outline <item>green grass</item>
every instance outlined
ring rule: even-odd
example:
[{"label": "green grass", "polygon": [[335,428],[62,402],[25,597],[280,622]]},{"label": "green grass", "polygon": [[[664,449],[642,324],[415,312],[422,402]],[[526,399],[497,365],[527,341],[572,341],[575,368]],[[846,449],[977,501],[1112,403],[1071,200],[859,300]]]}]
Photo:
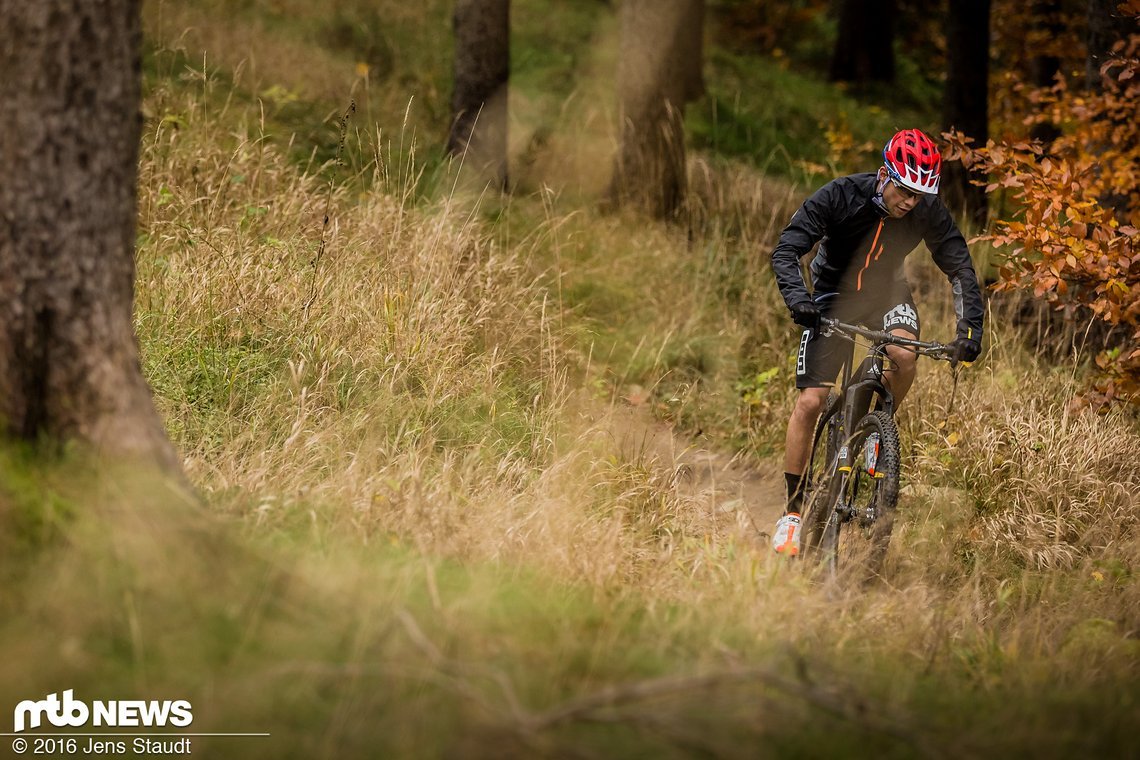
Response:
[{"label": "green grass", "polygon": [[[696,148],[745,161],[769,173],[774,173],[808,185],[823,184],[834,172],[869,171],[881,160],[881,144],[892,132],[913,124],[932,132],[937,118],[914,108],[883,107],[890,98],[854,97],[781,59],[773,60],[713,49],[708,53],[707,96],[689,109],[686,125]],[[845,123],[857,145],[868,143],[868,148],[836,162],[825,132]]]}]

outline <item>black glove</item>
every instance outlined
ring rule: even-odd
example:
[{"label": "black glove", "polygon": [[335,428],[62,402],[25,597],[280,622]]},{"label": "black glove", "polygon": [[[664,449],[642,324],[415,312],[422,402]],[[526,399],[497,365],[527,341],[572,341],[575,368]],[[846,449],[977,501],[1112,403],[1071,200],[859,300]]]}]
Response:
[{"label": "black glove", "polygon": [[980,342],[971,338],[960,335],[948,345],[953,350],[955,361],[966,363],[974,362],[980,356],[981,350]]},{"label": "black glove", "polygon": [[818,329],[820,322],[821,314],[820,310],[816,304],[810,301],[804,301],[796,304],[790,307],[791,314],[793,321],[797,324],[814,331]]}]

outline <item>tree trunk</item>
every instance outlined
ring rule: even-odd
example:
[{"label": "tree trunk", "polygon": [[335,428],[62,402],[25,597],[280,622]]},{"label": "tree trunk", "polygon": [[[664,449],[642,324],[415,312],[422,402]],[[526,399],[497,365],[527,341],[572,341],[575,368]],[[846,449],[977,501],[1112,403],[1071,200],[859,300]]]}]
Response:
[{"label": "tree trunk", "polygon": [[895,66],[893,49],[895,5],[894,0],[842,0],[839,17],[838,32],[830,73],[830,80],[856,83],[879,82],[893,82],[895,77]]},{"label": "tree trunk", "polygon": [[508,185],[507,138],[508,134],[508,87],[510,62],[509,41],[510,33],[509,0],[456,0],[453,15],[455,43],[455,79],[452,103],[452,125],[447,146],[449,154],[463,157],[465,169],[505,190]]},{"label": "tree trunk", "polygon": [[[959,130],[973,138],[975,145],[984,146],[988,138],[988,81],[989,57],[990,0],[950,0],[947,21],[947,76],[943,108],[943,124],[949,130]],[[963,213],[968,220],[980,228],[986,224],[987,204],[984,188],[971,184],[966,170],[957,161],[944,164],[941,183],[943,198],[951,209]]]},{"label": "tree trunk", "polygon": [[177,471],[177,457],[166,437],[141,370],[132,320],[138,147],[140,138],[140,0],[0,0],[0,230],[0,423],[4,436],[32,441],[79,439],[108,455],[138,457]]},{"label": "tree trunk", "polygon": [[[1101,96],[1105,90],[1101,67],[1113,57],[1113,47],[1119,42],[1140,31],[1137,16],[1123,14],[1118,8],[1121,0],[1089,0],[1087,8],[1087,56],[1086,83],[1092,96]],[[1131,224],[1130,207],[1127,193],[1109,192],[1098,199],[1103,208],[1112,208],[1121,226]],[[1089,148],[1095,155],[1109,146],[1093,145]],[[1114,116],[1105,115],[1109,121],[1115,121]],[[1099,165],[1095,171],[1102,171]],[[1128,114],[1121,117],[1127,120]]]},{"label": "tree trunk", "polygon": [[702,97],[706,91],[703,75],[705,2],[701,0],[681,0],[678,12],[680,16],[679,28],[675,37],[676,43],[672,66],[681,80],[681,97],[685,105]]},{"label": "tree trunk", "polygon": [[1089,0],[1087,8],[1087,57],[1086,78],[1089,89],[1095,92],[1100,92],[1102,88],[1100,68],[1110,58],[1113,45],[1136,30],[1136,19],[1122,15],[1117,8],[1122,0]]},{"label": "tree trunk", "polygon": [[[1061,21],[1061,0],[1035,0],[1032,9],[1032,16],[1030,33],[1033,49],[1046,49],[1062,36],[1064,29]],[[1030,73],[1032,84],[1039,88],[1048,88],[1053,86],[1060,70],[1061,62],[1059,56],[1050,52],[1035,54],[1030,63]],[[1043,122],[1032,125],[1030,136],[1049,146],[1061,133],[1057,125],[1051,122]]]},{"label": "tree trunk", "polygon": [[620,146],[609,194],[612,203],[634,205],[659,218],[675,217],[681,206],[686,189],[683,111],[685,104],[703,95],[704,83],[702,74],[703,54],[704,0],[625,0],[620,7],[620,52],[618,75]]}]

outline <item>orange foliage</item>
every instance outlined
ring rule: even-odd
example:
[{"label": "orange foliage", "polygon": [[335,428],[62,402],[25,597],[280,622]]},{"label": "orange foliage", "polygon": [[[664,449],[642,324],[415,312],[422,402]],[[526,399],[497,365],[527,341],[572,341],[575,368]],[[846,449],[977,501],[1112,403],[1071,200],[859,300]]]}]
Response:
[{"label": "orange foliage", "polygon": [[[1063,134],[1048,149],[1036,142],[989,142],[985,148],[973,148],[961,133],[943,135],[950,144],[945,156],[991,178],[986,192],[1005,192],[1016,208],[1012,218],[996,221],[985,239],[1009,250],[996,289],[1031,289],[1034,295],[1056,304],[1058,309],[1087,306],[1100,321],[1128,330],[1123,344],[1095,359],[1103,374],[1098,386],[1098,402],[1121,398],[1140,402],[1140,195],[1140,121],[1135,116],[1140,97],[1140,34],[1118,44],[1113,58],[1103,65],[1101,92],[1074,92],[1062,82],[1033,96],[1039,105],[1038,117],[1062,126]],[[1132,11],[1140,15],[1140,2],[1132,0]]]}]

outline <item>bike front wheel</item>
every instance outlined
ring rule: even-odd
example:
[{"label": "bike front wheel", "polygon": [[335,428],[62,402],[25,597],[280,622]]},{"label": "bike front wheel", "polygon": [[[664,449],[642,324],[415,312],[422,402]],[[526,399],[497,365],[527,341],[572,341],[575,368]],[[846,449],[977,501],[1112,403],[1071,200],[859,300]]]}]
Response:
[{"label": "bike front wheel", "polygon": [[803,546],[805,558],[814,561],[822,558],[821,552],[829,517],[833,513],[835,504],[840,494],[841,481],[837,476],[837,457],[845,435],[845,416],[841,407],[841,400],[832,394],[817,426],[805,479],[804,518],[804,535]]},{"label": "bike front wheel", "polygon": [[873,577],[881,574],[892,531],[898,498],[901,456],[897,427],[889,413],[878,411],[865,415],[854,428],[847,440],[849,469],[835,474],[838,496],[822,530],[819,542],[820,557],[830,577],[846,576]]}]

